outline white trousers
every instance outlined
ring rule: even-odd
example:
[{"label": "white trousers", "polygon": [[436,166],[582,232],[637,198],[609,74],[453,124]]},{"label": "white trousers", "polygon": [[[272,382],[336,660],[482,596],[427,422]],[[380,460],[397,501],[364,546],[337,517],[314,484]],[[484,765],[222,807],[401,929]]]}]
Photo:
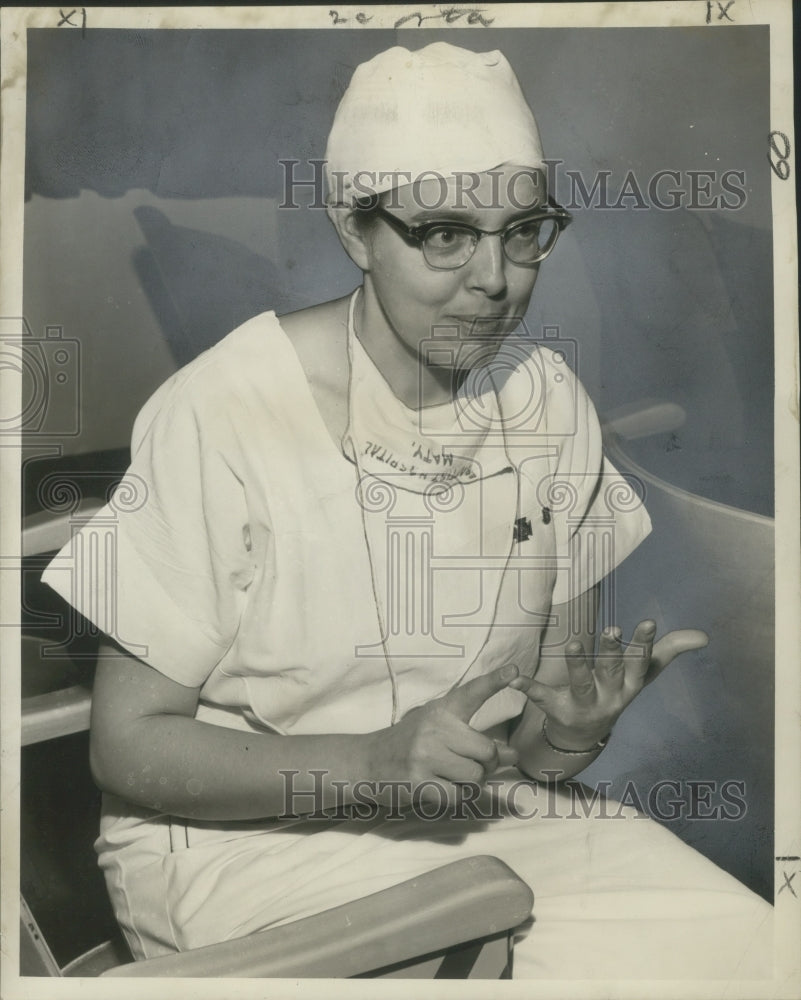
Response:
[{"label": "white trousers", "polygon": [[772,975],[772,907],[654,821],[614,802],[595,803],[585,816],[585,804],[571,797],[568,788],[550,789],[523,782],[514,770],[505,772],[505,783],[479,801],[480,817],[427,819],[407,812],[403,819],[287,820],[241,824],[186,823],[131,810],[114,799],[107,800],[101,837],[96,844],[118,920],[137,959],[193,948],[306,916],[379,890],[459,858],[488,853],[501,859],[533,888],[535,918],[519,931],[515,944],[514,978],[581,979],[761,979]]}]

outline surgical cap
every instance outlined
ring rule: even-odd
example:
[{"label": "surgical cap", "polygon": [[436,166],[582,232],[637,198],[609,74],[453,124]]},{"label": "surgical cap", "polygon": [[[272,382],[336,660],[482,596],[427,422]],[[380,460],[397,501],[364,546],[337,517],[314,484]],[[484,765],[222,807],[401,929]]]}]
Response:
[{"label": "surgical cap", "polygon": [[393,46],[357,68],[336,112],[325,155],[329,203],[346,203],[435,175],[446,177],[458,174],[484,172],[504,164],[535,168],[545,165],[537,125],[510,64],[500,51],[476,53],[440,41],[414,52]]}]

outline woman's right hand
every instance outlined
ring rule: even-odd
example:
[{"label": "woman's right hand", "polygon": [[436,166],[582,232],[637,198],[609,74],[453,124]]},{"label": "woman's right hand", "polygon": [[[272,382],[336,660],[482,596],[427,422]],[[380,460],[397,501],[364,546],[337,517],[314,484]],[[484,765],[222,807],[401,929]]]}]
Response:
[{"label": "woman's right hand", "polygon": [[[394,802],[408,802],[409,794],[414,798],[454,801],[457,796],[457,785],[468,783],[480,785],[499,767],[515,764],[518,758],[515,750],[470,727],[469,720],[484,703],[518,676],[517,667],[508,664],[451,690],[446,694],[410,711],[396,724],[370,734],[369,760],[372,772],[370,777],[378,787],[380,800],[388,801],[394,786]],[[381,795],[381,782],[389,784]]]}]

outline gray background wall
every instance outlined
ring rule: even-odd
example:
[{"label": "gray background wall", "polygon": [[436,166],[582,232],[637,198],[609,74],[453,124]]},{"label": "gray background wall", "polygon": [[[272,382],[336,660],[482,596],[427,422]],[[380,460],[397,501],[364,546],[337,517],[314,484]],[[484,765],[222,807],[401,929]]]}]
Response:
[{"label": "gray background wall", "polygon": [[170,372],[256,311],[274,307],[279,313],[345,293],[359,281],[321,211],[279,211],[282,158],[322,157],[334,109],[355,65],[392,43],[418,46],[442,38],[475,49],[501,48],[511,61],[537,115],[548,156],[565,162],[557,171],[557,196],[571,197],[564,169],[579,170],[588,181],[606,169],[615,194],[631,169],[643,188],[658,170],[686,170],[739,170],[746,174],[747,199],[739,210],[577,210],[575,222],[540,276],[528,319],[532,332],[549,323],[579,343],[578,369],[602,411],[652,395],[684,405],[688,423],[669,449],[665,437],[638,447],[655,471],[715,499],[767,513],[771,510],[772,293],[770,263],[767,28],[699,29],[493,31],[87,31],[38,30],[30,32],[28,107],[28,196],[25,238],[25,314],[34,331],[56,323],[81,346],[83,429],[66,450],[84,452],[124,445],[140,403]]}]

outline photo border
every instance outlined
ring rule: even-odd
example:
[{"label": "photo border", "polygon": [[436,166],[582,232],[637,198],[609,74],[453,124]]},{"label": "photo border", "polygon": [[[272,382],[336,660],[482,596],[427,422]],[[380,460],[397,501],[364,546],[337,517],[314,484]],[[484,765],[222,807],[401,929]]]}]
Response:
[{"label": "photo border", "polygon": [[[775,374],[776,668],[775,852],[778,857],[801,855],[801,728],[801,673],[799,669],[801,585],[799,513],[798,304],[795,184],[774,173],[772,180],[774,260]],[[138,997],[152,980],[109,980],[42,980],[18,976],[19,750],[19,653],[13,628],[2,628],[1,770],[2,818],[2,993],[5,1000],[41,997]],[[462,981],[415,984],[415,994],[440,997],[536,996],[544,998],[678,998],[717,1000],[723,988],[730,1000],[769,997],[797,1000],[801,986],[801,900],[784,893],[776,896],[776,969],[773,979],[755,982],[621,980],[616,983],[542,980],[495,983]],[[0,280],[0,317],[22,317],[22,254],[26,79],[26,28],[56,27],[60,9],[4,7],[0,15],[2,46],[2,156],[0,170],[2,276]],[[556,4],[482,4],[478,9],[492,17],[493,27],[663,27],[667,30],[707,24],[710,30],[727,30],[726,20],[717,16],[721,4],[692,0],[680,3]],[[335,28],[329,6],[300,7],[85,8],[88,28],[176,29],[187,28]],[[349,997],[408,996],[409,980],[223,980],[176,980],[159,989],[159,996],[201,998],[338,996]],[[796,168],[793,111],[792,6],[783,0],[735,2],[737,23],[770,25],[771,127],[787,135],[792,149],[788,162],[793,180]],[[0,562],[5,570],[19,565],[20,473],[17,459],[21,442],[6,437],[0,450],[3,516],[0,520]],[[342,22],[366,31],[392,27],[418,10],[430,19],[424,26],[446,28],[445,5],[365,5],[336,7]],[[15,621],[19,603],[18,580],[12,571],[0,573],[0,621]],[[2,371],[3,412],[19,412],[21,396],[19,380]],[[753,137],[769,155],[767,135]],[[370,23],[360,24],[358,14],[369,9]],[[414,17],[402,27],[414,35]],[[465,28],[465,18],[451,26]]]}]

